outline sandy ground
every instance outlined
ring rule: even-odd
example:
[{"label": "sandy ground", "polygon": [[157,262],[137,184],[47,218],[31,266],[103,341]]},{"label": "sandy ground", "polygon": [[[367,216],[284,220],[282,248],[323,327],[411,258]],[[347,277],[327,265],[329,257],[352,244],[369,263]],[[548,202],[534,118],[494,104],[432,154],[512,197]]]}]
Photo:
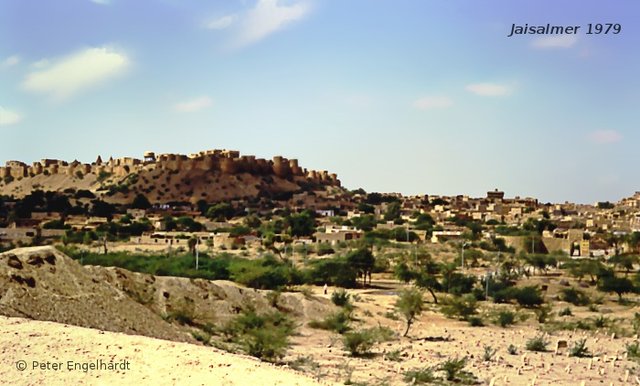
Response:
[{"label": "sandy ground", "polygon": [[[312,357],[319,365],[319,369],[311,372],[315,376],[342,384],[348,380],[369,385],[407,385],[402,376],[408,370],[436,366],[449,358],[468,357],[466,369],[476,375],[480,385],[538,385],[555,386],[640,385],[640,379],[638,363],[625,357],[625,345],[634,341],[634,337],[614,338],[603,331],[558,331],[544,336],[549,343],[548,352],[532,352],[525,349],[526,341],[539,334],[537,323],[532,320],[507,328],[490,325],[481,328],[471,327],[465,322],[448,319],[434,311],[426,311],[418,318],[408,337],[381,344],[373,349],[373,358],[353,358],[346,355],[337,335],[303,326],[289,353],[290,359],[306,356]],[[379,323],[401,333],[406,325],[402,320],[394,321],[380,315],[382,310],[392,311],[395,298],[390,291],[355,290],[350,293],[360,293],[360,301],[356,301],[356,316],[361,320],[368,319],[366,325],[373,326]],[[583,358],[569,357],[567,348],[555,355],[554,350],[557,341],[566,340],[571,347],[575,341],[584,338],[592,356]],[[483,358],[485,345],[498,350],[492,360],[487,362]],[[385,354],[393,351],[400,351],[403,358],[399,361],[385,360]],[[517,347],[517,355],[511,355],[506,351],[510,343]],[[320,288],[313,288],[316,296],[324,297]],[[372,319],[366,318],[363,313],[366,309],[373,315]]]},{"label": "sandy ground", "polygon": [[[226,385],[319,385],[315,380],[293,370],[260,362],[249,357],[231,354],[208,347],[96,330],[60,324],[0,316],[0,384],[15,385]],[[78,364],[95,363],[100,360],[106,363],[115,363],[123,368],[113,370],[68,370],[68,361]],[[27,367],[22,371],[17,369],[22,365]],[[34,362],[40,363],[34,369]],[[128,370],[124,369],[128,362]]]}]

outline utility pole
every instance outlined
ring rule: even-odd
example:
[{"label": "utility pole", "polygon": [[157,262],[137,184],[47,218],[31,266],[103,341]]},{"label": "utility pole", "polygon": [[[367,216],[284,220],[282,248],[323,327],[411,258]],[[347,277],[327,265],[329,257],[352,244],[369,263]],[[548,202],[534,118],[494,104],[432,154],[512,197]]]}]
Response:
[{"label": "utility pole", "polygon": [[486,283],[485,296],[485,300],[488,299],[489,285],[489,281],[491,276],[491,272],[489,270],[486,275]]},{"label": "utility pole", "polygon": [[469,243],[465,242],[462,244],[461,253],[461,269],[464,269],[464,249],[468,244]]},{"label": "utility pole", "polygon": [[199,253],[198,249],[199,243],[199,237],[197,237],[197,239],[195,247],[195,256],[196,270],[200,269],[199,268]]}]

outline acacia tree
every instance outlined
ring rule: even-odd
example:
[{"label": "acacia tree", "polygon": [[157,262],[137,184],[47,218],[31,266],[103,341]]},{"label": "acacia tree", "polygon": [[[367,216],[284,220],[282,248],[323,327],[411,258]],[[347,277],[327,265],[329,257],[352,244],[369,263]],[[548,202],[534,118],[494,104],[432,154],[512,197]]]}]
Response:
[{"label": "acacia tree", "polygon": [[420,315],[424,308],[423,292],[417,288],[409,288],[401,291],[395,305],[396,309],[402,314],[406,321],[407,325],[403,337],[407,336],[408,332],[416,317]]},{"label": "acacia tree", "polygon": [[630,279],[613,276],[603,276],[598,282],[598,289],[605,292],[613,292],[617,294],[621,302],[622,298],[622,295],[626,293],[630,293],[635,291],[635,287]]},{"label": "acacia tree", "polygon": [[366,248],[361,248],[351,252],[347,256],[347,261],[357,270],[358,276],[363,277],[363,285],[366,285],[366,281],[367,275],[369,278],[369,285],[371,282],[371,275],[375,262],[375,258],[370,250]]}]

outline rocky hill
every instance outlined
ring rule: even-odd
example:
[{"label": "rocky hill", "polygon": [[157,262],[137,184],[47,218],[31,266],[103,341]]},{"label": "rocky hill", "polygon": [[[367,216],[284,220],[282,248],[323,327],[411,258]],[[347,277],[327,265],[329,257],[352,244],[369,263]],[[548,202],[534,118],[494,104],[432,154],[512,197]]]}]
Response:
[{"label": "rocky hill", "polygon": [[289,198],[295,193],[318,191],[341,191],[338,175],[323,171],[308,170],[299,166],[297,160],[277,156],[270,160],[260,159],[253,156],[241,156],[238,151],[210,150],[188,155],[145,153],[143,159],[126,157],[104,161],[99,156],[94,163],[69,162],[52,159],[41,159],[30,166],[20,161],[8,161],[4,167],[0,167],[0,194],[22,197],[36,190],[64,191],[68,189],[79,190],[89,190],[107,202],[129,204],[137,194],[144,194],[151,203],[190,202],[194,204],[198,201],[215,202],[234,199]]}]

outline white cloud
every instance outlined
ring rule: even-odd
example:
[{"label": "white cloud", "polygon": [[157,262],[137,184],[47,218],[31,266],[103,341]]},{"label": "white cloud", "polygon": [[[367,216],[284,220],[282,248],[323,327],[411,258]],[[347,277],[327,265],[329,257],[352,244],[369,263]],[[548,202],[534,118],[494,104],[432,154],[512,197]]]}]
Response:
[{"label": "white cloud", "polygon": [[34,68],[40,69],[46,67],[50,64],[49,60],[45,59],[43,59],[36,62],[34,62],[30,65]]},{"label": "white cloud", "polygon": [[3,126],[15,124],[22,120],[22,116],[17,113],[0,106],[0,126]]},{"label": "white cloud", "polygon": [[59,100],[68,98],[77,93],[94,86],[123,72],[129,66],[129,59],[123,54],[106,47],[87,49],[69,56],[55,63],[48,68],[40,71],[33,71],[27,75],[22,85],[25,90],[48,95]]},{"label": "white cloud", "polygon": [[444,96],[430,96],[424,97],[418,99],[413,102],[413,107],[420,110],[437,109],[447,108],[453,105],[453,101],[449,98]]},{"label": "white cloud", "polygon": [[259,41],[289,24],[302,19],[309,13],[310,7],[308,3],[304,2],[298,2],[290,5],[278,4],[282,2],[278,0],[258,0],[255,6],[246,13],[239,28],[239,32],[235,44],[240,47],[249,45]]},{"label": "white cloud", "polygon": [[92,2],[96,4],[103,5],[109,5],[111,2],[111,0],[89,0]]},{"label": "white cloud", "polygon": [[20,57],[16,55],[12,55],[14,56],[9,57],[3,61],[1,66],[4,67],[11,67],[16,65],[20,63]]},{"label": "white cloud", "polygon": [[576,43],[578,39],[576,35],[554,35],[550,36],[546,36],[537,38],[532,41],[531,45],[535,48],[545,49],[548,48],[570,48]]},{"label": "white cloud", "polygon": [[213,104],[213,100],[206,96],[202,96],[188,101],[178,103],[173,106],[173,109],[178,112],[195,112],[201,110],[210,106]]},{"label": "white cloud", "polygon": [[223,17],[222,17],[209,21],[205,23],[204,27],[208,29],[219,30],[225,29],[231,26],[237,19],[237,15],[228,15]]},{"label": "white cloud", "polygon": [[606,129],[604,130],[597,130],[588,134],[588,139],[592,142],[598,144],[606,144],[618,142],[623,138],[621,134],[614,130]]},{"label": "white cloud", "polygon": [[466,90],[480,96],[502,96],[510,94],[511,91],[509,87],[503,85],[492,83],[477,83],[475,84],[470,84],[466,86]]}]

